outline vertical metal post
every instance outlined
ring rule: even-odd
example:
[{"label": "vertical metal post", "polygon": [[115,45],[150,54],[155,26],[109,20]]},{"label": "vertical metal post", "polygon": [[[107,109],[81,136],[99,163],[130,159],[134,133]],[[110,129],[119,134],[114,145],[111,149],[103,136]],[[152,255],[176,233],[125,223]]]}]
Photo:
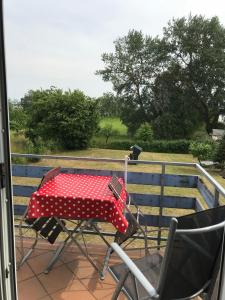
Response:
[{"label": "vertical metal post", "polygon": [[125,168],[124,175],[125,187],[127,190],[127,179],[128,165],[128,157],[126,154],[125,159]]},{"label": "vertical metal post", "polygon": [[[223,239],[222,252],[222,256],[221,267],[221,271],[219,280],[219,284],[218,295],[217,300],[224,300],[225,298],[225,248],[224,241]],[[225,229],[224,230],[225,232]]]},{"label": "vertical metal post", "polygon": [[164,190],[164,184],[165,166],[166,168],[165,164],[162,164],[162,167],[160,181],[160,194],[159,211],[159,221],[158,225],[159,229],[158,234],[157,243],[160,247],[161,241],[161,227],[162,223],[163,207]]},{"label": "vertical metal post", "polygon": [[219,195],[220,195],[218,190],[215,188],[214,199],[215,199],[214,206],[215,207],[219,206]]}]

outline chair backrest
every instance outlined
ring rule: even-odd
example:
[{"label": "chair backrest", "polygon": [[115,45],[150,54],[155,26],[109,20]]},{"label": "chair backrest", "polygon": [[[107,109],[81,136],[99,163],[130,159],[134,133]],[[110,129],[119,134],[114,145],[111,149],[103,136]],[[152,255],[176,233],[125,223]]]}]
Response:
[{"label": "chair backrest", "polygon": [[113,176],[109,184],[108,185],[109,188],[112,192],[117,200],[118,200],[121,194],[122,189],[122,185],[121,184],[116,176]]},{"label": "chair backrest", "polygon": [[60,173],[60,169],[61,169],[60,167],[56,167],[56,168],[50,170],[46,173],[43,176],[40,184],[39,185],[37,190],[39,190],[44,184],[45,183],[52,179]]},{"label": "chair backrest", "polygon": [[209,284],[212,278],[215,265],[223,242],[224,234],[225,206],[221,206],[216,208],[206,210],[196,213],[177,218],[177,228],[175,228],[174,221],[171,229],[172,233],[169,238],[161,272],[158,290],[161,299],[167,300],[172,299],[180,299],[193,296],[193,295],[197,294]]}]

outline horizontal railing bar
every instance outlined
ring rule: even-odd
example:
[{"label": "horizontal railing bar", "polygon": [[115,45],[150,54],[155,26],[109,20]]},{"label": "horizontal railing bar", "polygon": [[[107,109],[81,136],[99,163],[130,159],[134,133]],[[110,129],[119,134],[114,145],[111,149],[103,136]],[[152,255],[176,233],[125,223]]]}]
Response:
[{"label": "horizontal railing bar", "polygon": [[210,191],[207,187],[202,181],[199,177],[197,188],[199,192],[202,196],[204,200],[208,206],[209,208],[213,208],[215,205],[215,199],[211,192]]},{"label": "horizontal railing bar", "polygon": [[[115,233],[106,231],[101,231],[101,234],[105,236],[114,237],[115,237]],[[84,230],[82,231],[84,234],[97,235],[98,235],[98,233],[94,231],[90,230]],[[139,235],[136,234],[131,237],[131,238],[142,239],[144,239],[145,238]],[[147,239],[150,240],[156,241],[157,239],[157,237],[153,236],[147,236]],[[27,225],[22,225],[21,227],[25,229],[27,229],[30,227]],[[166,237],[162,237],[161,240],[163,241],[167,241],[167,239]],[[19,228],[19,225],[17,224],[13,225],[17,228]],[[75,231],[76,233],[80,231],[80,229],[78,229]],[[73,230],[69,229],[69,232],[74,232]]]},{"label": "horizontal railing bar", "polygon": [[[21,165],[13,164],[12,167],[12,176],[22,177],[37,178],[42,178],[43,175],[47,172],[52,169],[52,167],[40,166],[25,165]],[[61,171],[62,173],[79,174],[97,175],[104,176],[112,176],[114,175],[118,177],[122,177],[124,176],[124,172],[123,171],[111,170],[103,170],[105,169],[98,170],[94,169],[74,168],[63,168],[62,166]]]},{"label": "horizontal railing bar", "polygon": [[[196,198],[192,197],[170,196],[165,195],[162,201],[162,206],[166,208],[188,209],[195,209],[196,205]],[[160,195],[152,194],[145,194],[129,193],[129,194],[131,198],[131,205],[135,204],[139,206],[155,207],[159,207],[160,205]],[[32,193],[33,193],[37,190],[37,186],[29,186],[13,185],[13,196],[20,197],[31,197]],[[18,207],[22,204],[16,204],[15,203],[16,207]]]},{"label": "horizontal railing bar", "polygon": [[[193,188],[197,187],[198,175],[190,175],[164,174],[164,186],[179,187]],[[51,169],[51,167],[40,166],[22,165],[12,165],[12,176],[22,177],[41,178],[45,173]],[[154,185],[158,186],[160,183],[161,173],[151,173],[131,172],[127,172],[127,183],[130,184]],[[124,172],[120,171],[112,170],[99,170],[93,169],[71,168],[61,168],[61,173],[80,174],[96,175],[105,176],[112,176],[114,175],[120,177],[124,177]]]},{"label": "horizontal railing bar", "polygon": [[203,167],[198,164],[196,164],[196,168],[203,174],[201,175],[204,175],[209,182],[216,188],[219,193],[225,197],[225,189],[210,175]]},{"label": "horizontal railing bar", "polygon": [[162,199],[161,200],[161,195],[153,194],[128,193],[131,197],[131,204],[135,204],[139,206],[158,207],[160,206],[160,200],[161,202],[162,207],[167,208],[188,209],[195,209],[196,205],[196,198],[193,197],[177,196],[164,195]]},{"label": "horizontal railing bar", "polygon": [[[119,159],[103,158],[83,157],[68,156],[52,155],[46,155],[32,154],[12,153],[11,152],[11,156],[14,157],[36,158],[49,159],[74,160],[93,161],[115,162],[121,163],[125,163],[125,159]],[[157,161],[137,160],[132,160],[128,161],[131,162],[139,164],[160,165],[170,165],[179,166],[196,167],[196,163],[180,162],[173,162]]]},{"label": "horizontal railing bar", "polygon": [[30,154],[25,154],[15,153],[11,153],[11,156],[14,157],[19,157],[32,158],[49,159],[69,160],[75,160],[92,161],[98,161],[111,162],[115,162],[124,163],[125,160],[124,159],[120,159],[102,158],[84,157],[65,156],[53,155],[48,155]]}]

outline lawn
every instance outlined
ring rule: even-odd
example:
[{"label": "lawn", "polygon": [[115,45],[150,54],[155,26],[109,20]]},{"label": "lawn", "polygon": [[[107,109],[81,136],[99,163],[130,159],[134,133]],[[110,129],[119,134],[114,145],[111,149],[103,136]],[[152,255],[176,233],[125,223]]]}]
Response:
[{"label": "lawn", "polygon": [[[44,166],[50,166],[55,167],[55,166],[79,168],[90,169],[99,169],[124,170],[124,164],[119,163],[101,162],[96,162],[74,161],[68,160],[48,159],[44,159],[37,163],[31,163],[29,164]],[[111,158],[122,159],[130,152],[129,151],[121,150],[97,149],[90,149],[79,151],[73,151],[57,152],[53,154],[57,155],[83,157]],[[160,161],[177,162],[198,162],[190,154],[176,154],[160,153],[142,152],[140,155],[140,160]],[[186,196],[196,196],[201,198],[198,192],[194,189],[175,188],[167,187],[165,189],[165,194],[169,195]],[[157,173],[161,173],[161,167],[157,165],[129,165],[128,168],[129,171]],[[166,169],[166,173],[175,174],[192,174],[196,175],[200,173],[195,168],[187,167],[168,166]],[[149,192],[158,194],[160,191],[158,186],[130,185],[128,191],[145,193]],[[225,187],[225,179],[222,178],[219,170],[209,169],[209,173],[223,186]],[[24,183],[25,179],[27,184],[38,184],[39,179],[14,178],[14,182],[18,184]]]}]

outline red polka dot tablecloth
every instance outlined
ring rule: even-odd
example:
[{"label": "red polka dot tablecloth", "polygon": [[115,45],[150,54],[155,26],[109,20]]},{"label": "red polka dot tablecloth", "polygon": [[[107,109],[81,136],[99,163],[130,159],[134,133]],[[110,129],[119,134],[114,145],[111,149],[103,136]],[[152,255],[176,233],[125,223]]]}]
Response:
[{"label": "red polka dot tablecloth", "polygon": [[[122,201],[116,199],[108,187],[108,185],[112,178],[111,176],[97,176],[74,174],[59,174],[51,180],[47,182],[37,191],[32,194],[28,208],[28,218],[51,217],[55,216],[62,219],[84,219],[95,218],[103,221],[112,223],[118,231],[124,233],[128,227],[128,223],[123,213],[124,206]],[[127,195],[123,180],[120,178],[119,180],[123,187],[121,194],[121,198],[125,203]]]}]

